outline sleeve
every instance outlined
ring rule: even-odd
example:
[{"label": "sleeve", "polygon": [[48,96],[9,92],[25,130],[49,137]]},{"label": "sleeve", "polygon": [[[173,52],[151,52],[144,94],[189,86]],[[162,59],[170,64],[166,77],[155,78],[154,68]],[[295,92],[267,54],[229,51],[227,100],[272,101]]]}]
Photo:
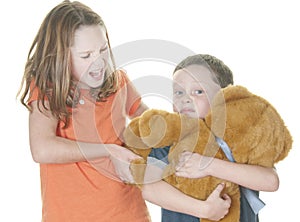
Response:
[{"label": "sleeve", "polygon": [[[241,196],[240,197],[240,221],[249,222],[258,222],[258,214],[255,214],[252,209],[247,200],[243,192],[240,192]],[[257,191],[252,190],[258,198],[259,198],[259,192]]]},{"label": "sleeve", "polygon": [[124,71],[120,71],[121,75],[121,85],[122,89],[126,88],[126,110],[126,114],[129,116],[131,116],[136,112],[139,107],[141,103],[141,97],[134,85],[129,79],[127,75]]},{"label": "sleeve", "polygon": [[156,166],[157,167],[163,170],[169,163],[168,159],[168,155],[170,148],[171,147],[167,146],[165,147],[159,148],[155,148],[151,149],[151,151],[147,158],[147,164]]},{"label": "sleeve", "polygon": [[[39,92],[38,87],[35,86],[34,80],[33,80],[30,85],[30,87],[29,92],[30,90],[28,101],[27,99],[27,104],[29,105],[34,101],[38,100],[38,98]],[[47,99],[46,97],[45,99]]]},{"label": "sleeve", "polygon": [[150,157],[160,160],[166,163],[166,164],[170,163],[168,161],[168,155],[170,148],[169,146],[165,146],[167,147],[157,148],[153,148],[150,153],[149,156]]}]

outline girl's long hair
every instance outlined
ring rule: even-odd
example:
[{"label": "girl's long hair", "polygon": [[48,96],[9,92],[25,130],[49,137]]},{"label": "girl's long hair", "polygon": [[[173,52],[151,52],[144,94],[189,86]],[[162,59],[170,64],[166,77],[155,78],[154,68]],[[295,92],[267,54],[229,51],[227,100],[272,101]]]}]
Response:
[{"label": "girl's long hair", "polygon": [[[97,89],[91,89],[92,93],[97,101],[105,101],[105,98],[116,92],[118,85],[118,75],[116,71],[115,64],[110,45],[106,27],[101,17],[88,7],[78,2],[63,1],[49,12],[42,23],[29,51],[25,68],[24,74],[19,92],[21,103],[31,111],[28,101],[32,95],[31,84],[38,89],[38,106],[41,111],[40,104],[45,110],[50,110],[53,116],[60,120],[65,122],[66,127],[71,113],[70,108],[78,103],[79,92],[76,88],[76,83],[71,74],[71,61],[70,48],[73,44],[75,31],[81,26],[99,25],[104,28],[108,42],[110,54],[110,61],[107,69],[105,73],[105,80],[102,86]],[[45,105],[45,101],[49,101],[49,107]]]}]

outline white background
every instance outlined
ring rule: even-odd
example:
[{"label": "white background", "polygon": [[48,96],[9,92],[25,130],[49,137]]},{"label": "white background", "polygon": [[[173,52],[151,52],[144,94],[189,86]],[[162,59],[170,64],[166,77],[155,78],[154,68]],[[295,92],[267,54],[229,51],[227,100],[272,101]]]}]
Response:
[{"label": "white background", "polygon": [[[240,84],[270,101],[280,113],[294,138],[293,148],[288,157],[277,165],[277,169],[281,182],[279,191],[271,193],[261,192],[261,196],[267,205],[260,213],[260,221],[296,221],[299,213],[299,207],[296,203],[300,197],[296,180],[299,176],[297,163],[299,163],[299,115],[300,111],[298,103],[299,89],[300,62],[299,5],[296,0],[265,1],[257,0],[247,1],[229,0],[217,1],[187,0],[183,1],[159,0],[146,1],[132,0],[123,1],[93,0],[82,0],[102,16],[108,29],[112,47],[136,40],[143,39],[159,39],[171,41],[186,47],[197,53],[206,53],[214,55],[224,61],[233,71],[236,84]],[[8,1],[0,8],[1,35],[1,88],[1,153],[0,170],[1,174],[0,193],[0,221],[40,221],[41,213],[39,174],[38,164],[34,163],[31,157],[28,141],[28,112],[15,98],[19,87],[28,51],[35,35],[46,13],[61,1],[37,0],[27,0],[25,1]],[[146,62],[136,66],[132,65],[127,67],[128,74],[132,79],[145,75],[154,75],[171,76],[171,67],[166,68],[163,64]],[[159,208],[149,204],[149,209],[154,222],[159,221]],[[153,98],[145,98],[150,107],[162,106]],[[167,105],[170,101],[161,101]]]}]

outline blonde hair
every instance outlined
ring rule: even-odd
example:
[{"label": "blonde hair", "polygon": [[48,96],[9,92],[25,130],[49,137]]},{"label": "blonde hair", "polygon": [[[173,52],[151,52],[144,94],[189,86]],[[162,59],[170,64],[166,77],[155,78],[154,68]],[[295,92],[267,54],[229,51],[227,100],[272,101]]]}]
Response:
[{"label": "blonde hair", "polygon": [[[40,102],[45,110],[50,110],[53,116],[60,120],[64,121],[67,125],[70,114],[69,108],[78,103],[79,92],[76,88],[76,83],[71,74],[71,62],[70,48],[73,44],[75,31],[81,26],[101,25],[106,32],[110,54],[111,64],[109,64],[105,74],[105,80],[101,87],[97,89],[92,89],[91,93],[97,101],[104,101],[110,95],[116,92],[118,85],[118,75],[115,68],[115,64],[110,45],[106,27],[101,17],[85,5],[79,2],[71,2],[66,0],[55,7],[49,12],[42,23],[34,40],[30,48],[20,89],[18,95],[23,91],[20,99],[22,104],[31,110],[27,103],[32,95],[32,90],[30,90],[30,85],[34,80],[34,86],[39,90],[38,101],[38,106],[40,111]],[[45,100],[49,101],[49,107],[45,107]]]}]

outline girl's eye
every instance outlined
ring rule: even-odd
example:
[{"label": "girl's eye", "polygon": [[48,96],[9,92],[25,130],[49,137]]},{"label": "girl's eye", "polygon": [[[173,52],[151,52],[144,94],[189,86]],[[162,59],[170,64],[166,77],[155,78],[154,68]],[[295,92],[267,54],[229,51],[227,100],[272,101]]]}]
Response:
[{"label": "girl's eye", "polygon": [[109,46],[105,46],[105,47],[99,50],[99,53],[95,52],[87,52],[81,55],[80,57],[83,59],[87,59],[93,56],[93,57],[95,56],[99,56],[101,54],[105,53],[107,51],[108,47]]},{"label": "girl's eye", "polygon": [[81,58],[86,59],[90,57],[91,55],[91,53],[89,53],[83,56],[81,56]]},{"label": "girl's eye", "polygon": [[104,53],[106,50],[107,52],[108,46],[107,46],[102,49],[100,49],[100,53]]}]

